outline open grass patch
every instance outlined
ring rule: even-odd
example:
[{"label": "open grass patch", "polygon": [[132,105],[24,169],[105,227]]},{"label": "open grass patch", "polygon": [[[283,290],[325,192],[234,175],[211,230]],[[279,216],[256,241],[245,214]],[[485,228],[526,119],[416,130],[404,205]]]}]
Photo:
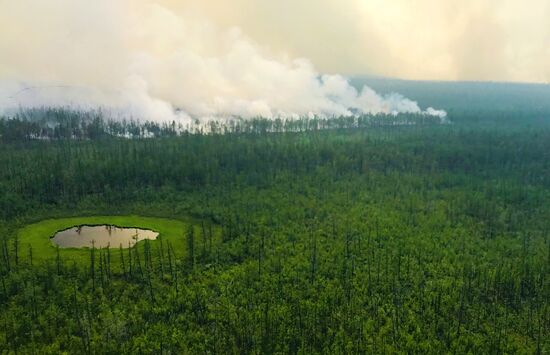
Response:
[{"label": "open grass patch", "polygon": [[[18,233],[18,250],[19,260],[28,261],[32,250],[33,263],[57,258],[57,249],[51,238],[58,232],[76,226],[112,225],[119,227],[148,229],[159,233],[157,240],[148,241],[153,244],[162,242],[171,245],[176,255],[184,256],[186,247],[185,232],[194,221],[189,220],[185,221],[161,218],[134,216],[96,216],[92,217],[76,217],[44,220],[24,227]],[[89,259],[90,252],[89,248],[59,248],[59,254],[64,260],[85,261]],[[137,243],[137,248],[143,248],[145,240]]]}]

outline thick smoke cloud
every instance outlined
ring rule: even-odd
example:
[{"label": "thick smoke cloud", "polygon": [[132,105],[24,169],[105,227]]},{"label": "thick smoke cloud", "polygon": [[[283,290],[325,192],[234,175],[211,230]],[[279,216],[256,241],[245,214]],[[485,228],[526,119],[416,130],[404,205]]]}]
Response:
[{"label": "thick smoke cloud", "polygon": [[199,19],[153,1],[131,0],[19,0],[0,2],[0,108],[7,111],[20,107],[69,106],[87,109],[101,107],[137,118],[162,121],[232,117],[279,117],[288,118],[317,115],[324,117],[370,113],[376,114],[417,113],[445,117],[445,113],[432,108],[422,111],[416,103],[397,94],[380,96],[367,86],[358,92],[340,75],[320,75],[307,59],[291,59],[276,55],[251,41],[238,28],[220,29],[204,18]]},{"label": "thick smoke cloud", "polygon": [[420,0],[236,0],[229,1],[208,0],[159,0],[168,6],[185,8],[206,14],[220,24],[237,24],[258,43],[269,43],[272,48],[288,51],[291,55],[309,57],[321,72],[353,74],[367,73],[406,79],[439,80],[480,80],[534,82],[550,82],[550,1],[546,0]]}]

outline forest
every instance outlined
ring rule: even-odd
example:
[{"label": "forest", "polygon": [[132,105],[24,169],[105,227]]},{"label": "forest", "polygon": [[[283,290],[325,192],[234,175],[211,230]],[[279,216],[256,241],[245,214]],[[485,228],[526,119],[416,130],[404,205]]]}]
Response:
[{"label": "forest", "polygon": [[[466,106],[451,109],[448,124],[420,115],[364,116],[357,118],[282,120],[235,120],[225,125],[214,122],[208,127],[108,120],[99,112],[78,112],[52,109],[30,110],[0,122],[0,352],[8,354],[110,353],[167,354],[349,354],[377,353],[544,354],[550,352],[550,108],[480,111]],[[79,254],[51,246],[45,257],[35,245],[23,243],[25,227],[41,221],[96,216],[139,216],[180,221],[174,245],[160,240],[140,242],[130,249],[88,249]]]}]

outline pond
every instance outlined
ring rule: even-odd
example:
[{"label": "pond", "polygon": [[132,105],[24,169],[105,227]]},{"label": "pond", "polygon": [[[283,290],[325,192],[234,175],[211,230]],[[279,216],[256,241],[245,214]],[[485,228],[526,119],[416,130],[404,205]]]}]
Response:
[{"label": "pond", "polygon": [[108,247],[115,248],[127,248],[142,240],[148,239],[153,241],[158,237],[159,233],[150,230],[134,228],[125,228],[108,225],[94,226],[89,226],[83,225],[57,232],[52,239],[53,243],[61,248],[80,248],[87,247],[104,248]]}]

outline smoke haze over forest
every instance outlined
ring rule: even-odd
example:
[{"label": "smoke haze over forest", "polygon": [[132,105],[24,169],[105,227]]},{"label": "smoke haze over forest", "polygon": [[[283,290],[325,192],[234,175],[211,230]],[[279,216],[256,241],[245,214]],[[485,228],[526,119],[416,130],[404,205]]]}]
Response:
[{"label": "smoke haze over forest", "polygon": [[235,26],[219,25],[206,15],[200,15],[189,6],[187,10],[165,3],[145,0],[116,2],[101,0],[92,2],[60,0],[44,1],[24,0],[16,2],[5,2],[0,5],[0,22],[3,28],[0,35],[0,109],[8,113],[22,108],[45,107],[76,107],[80,109],[104,108],[116,114],[155,120],[238,117],[292,118],[314,116],[326,117],[365,114],[421,113],[445,117],[445,112],[428,107],[420,108],[418,104],[394,92],[381,96],[368,87],[357,89],[349,84],[346,78],[337,74],[321,74],[309,59],[289,56],[285,51],[274,51],[267,45],[260,45]]}]

